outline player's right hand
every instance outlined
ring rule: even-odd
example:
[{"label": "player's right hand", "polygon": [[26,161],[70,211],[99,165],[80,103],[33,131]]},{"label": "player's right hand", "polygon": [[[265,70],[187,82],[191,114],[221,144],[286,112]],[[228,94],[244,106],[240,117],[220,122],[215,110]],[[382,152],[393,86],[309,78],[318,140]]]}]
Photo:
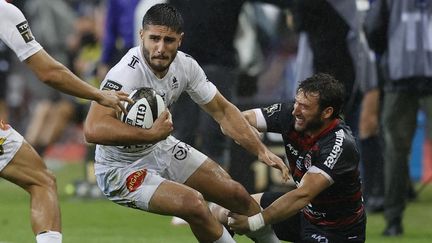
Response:
[{"label": "player's right hand", "polygon": [[288,181],[290,179],[289,172],[289,168],[288,168],[280,157],[270,151],[271,150],[266,149],[264,153],[262,153],[258,154],[258,159],[263,162],[270,166],[280,170],[282,173],[282,178],[286,181]]},{"label": "player's right hand", "polygon": [[171,118],[171,114],[168,109],[164,110],[155,121],[150,129],[154,132],[155,142],[160,141],[165,139],[170,135],[173,130],[173,123]]}]

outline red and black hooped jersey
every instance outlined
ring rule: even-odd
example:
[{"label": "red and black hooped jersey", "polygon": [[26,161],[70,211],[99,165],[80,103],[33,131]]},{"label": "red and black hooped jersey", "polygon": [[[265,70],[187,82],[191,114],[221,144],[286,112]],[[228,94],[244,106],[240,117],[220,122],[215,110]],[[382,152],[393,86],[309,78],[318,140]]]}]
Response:
[{"label": "red and black hooped jersey", "polygon": [[313,224],[331,227],[341,227],[350,225],[365,217],[364,207],[362,198],[360,177],[358,168],[359,162],[359,152],[356,146],[355,140],[349,127],[341,119],[336,119],[322,132],[316,137],[312,138],[302,133],[296,132],[294,128],[293,103],[287,104],[278,103],[261,109],[265,119],[267,127],[267,132],[273,132],[282,134],[287,157],[294,181],[298,184],[306,172],[312,167],[316,167],[324,173],[326,177],[334,183],[313,199],[311,203],[303,209],[304,216]]}]

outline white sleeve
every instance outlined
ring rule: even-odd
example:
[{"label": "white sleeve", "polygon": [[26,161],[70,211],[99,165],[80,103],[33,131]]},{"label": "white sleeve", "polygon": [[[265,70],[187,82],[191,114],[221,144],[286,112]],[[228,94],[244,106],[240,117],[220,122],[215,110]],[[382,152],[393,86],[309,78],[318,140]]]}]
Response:
[{"label": "white sleeve", "polygon": [[[315,166],[311,166],[308,170],[307,173],[309,173],[322,174],[332,185],[334,182],[334,181],[332,177],[327,173],[323,170]],[[302,181],[299,183],[302,184]]]},{"label": "white sleeve", "polygon": [[257,129],[260,131],[267,131],[267,126],[266,121],[263,114],[261,109],[257,108],[252,110],[255,112],[253,113],[255,113],[257,125]]},{"label": "white sleeve", "polygon": [[42,49],[42,46],[34,39],[27,21],[21,11],[13,5],[0,0],[0,39],[10,48],[15,52],[20,61],[23,61],[34,54]]},{"label": "white sleeve", "polygon": [[188,86],[186,90],[188,94],[189,94],[193,101],[200,105],[209,103],[213,99],[217,92],[217,88],[213,83],[208,80],[203,70],[196,61],[190,58],[189,75],[190,80]]}]

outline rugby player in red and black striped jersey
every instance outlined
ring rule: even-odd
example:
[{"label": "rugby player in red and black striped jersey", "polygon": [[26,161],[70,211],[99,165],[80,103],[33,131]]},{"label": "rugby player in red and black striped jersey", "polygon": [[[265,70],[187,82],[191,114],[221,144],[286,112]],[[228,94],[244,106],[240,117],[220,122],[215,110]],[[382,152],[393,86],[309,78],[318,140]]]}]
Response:
[{"label": "rugby player in red and black striped jersey", "polygon": [[231,229],[239,233],[244,233],[258,229],[271,223],[279,239],[300,242],[365,242],[365,235],[366,217],[362,198],[361,185],[359,174],[359,152],[354,138],[350,129],[339,116],[342,110],[344,93],[344,88],[342,84],[331,76],[326,74],[317,74],[300,83],[294,103],[287,104],[278,103],[264,108],[248,110],[243,112],[248,122],[260,132],[272,132],[282,134],[289,166],[297,188],[285,193],[266,192],[253,196],[265,210],[261,213],[250,217],[231,213],[228,222]]}]

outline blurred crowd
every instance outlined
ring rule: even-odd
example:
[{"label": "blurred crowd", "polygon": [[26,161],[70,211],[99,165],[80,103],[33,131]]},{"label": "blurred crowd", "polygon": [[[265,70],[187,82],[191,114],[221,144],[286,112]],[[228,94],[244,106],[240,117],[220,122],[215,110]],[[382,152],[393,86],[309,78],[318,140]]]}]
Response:
[{"label": "blurred crowd", "polygon": [[[388,208],[392,209],[385,213],[389,225],[385,235],[400,235],[403,231],[396,227],[401,224],[404,204],[398,204],[394,201],[412,199],[416,196],[409,175],[408,157],[412,150],[411,143],[416,126],[417,112],[422,111],[428,115],[432,109],[432,64],[428,63],[424,74],[414,72],[406,76],[402,67],[410,66],[410,62],[389,62],[387,58],[402,59],[404,55],[388,47],[392,42],[387,35],[389,29],[399,31],[398,27],[391,23],[396,17],[390,13],[390,6],[378,6],[390,1],[379,1],[358,0],[356,5],[345,4],[344,0],[263,1],[183,0],[167,0],[181,11],[185,21],[185,37],[180,49],[196,58],[218,89],[235,104],[266,104],[274,102],[293,100],[297,82],[317,72],[330,73],[345,84],[347,94],[344,118],[356,136],[361,149],[363,190],[368,212],[381,212]],[[167,1],[159,0],[55,0],[15,0],[9,1],[18,6],[28,19],[34,36],[51,55],[71,69],[79,77],[97,87],[109,68],[116,64],[129,48],[138,45],[138,33],[144,13],[153,4]],[[4,44],[0,42],[0,116],[11,123],[41,155],[51,146],[63,139],[70,139],[75,133],[65,133],[69,128],[78,129],[85,118],[89,106],[89,102],[63,94],[38,82],[29,81],[36,79],[16,58]],[[172,108],[176,136],[219,161],[223,167],[229,168],[229,144],[224,139],[219,130],[204,114],[195,117],[198,108],[186,97],[180,97],[178,104]],[[409,48],[415,48],[416,40],[432,36],[430,23],[426,21],[429,26],[423,26],[428,35],[423,36],[421,31],[411,31],[407,36],[412,39],[414,44],[408,41]],[[428,16],[432,16],[431,0],[414,0],[422,11],[428,11]],[[408,19],[409,24],[415,24],[420,15],[413,15],[411,23],[409,13],[397,24],[401,25]],[[432,128],[428,127],[426,135],[427,143],[432,148]],[[176,119],[176,112],[190,112],[191,116],[184,116],[189,120]],[[432,40],[428,40],[426,50],[432,51]],[[204,131],[212,136],[199,136]],[[403,191],[402,197],[395,190]],[[390,187],[397,182],[397,188]],[[389,18],[387,23],[383,14]],[[389,65],[391,72],[386,71]]]}]

